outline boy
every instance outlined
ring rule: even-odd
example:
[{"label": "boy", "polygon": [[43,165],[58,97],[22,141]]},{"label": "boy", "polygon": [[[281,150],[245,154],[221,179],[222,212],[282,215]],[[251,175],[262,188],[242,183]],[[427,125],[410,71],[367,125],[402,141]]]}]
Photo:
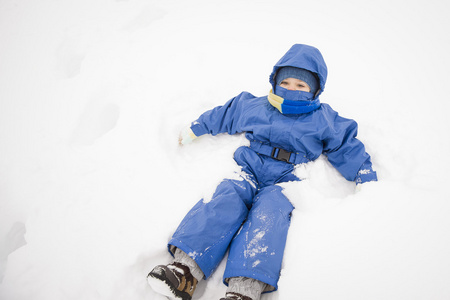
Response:
[{"label": "boy", "polygon": [[200,136],[208,133],[214,135],[226,132],[230,134],[245,132],[251,146],[238,147],[233,158],[242,168],[241,180],[226,179],[220,183],[210,201],[199,201],[185,217],[169,242],[169,250],[174,257],[173,264],[156,266],[148,275],[148,281],[154,290],[170,298],[190,300],[198,282],[204,278],[208,278],[229,249],[229,253],[223,281],[228,287],[225,300],[259,300],[261,293],[276,290],[293,206],[282,192],[278,183],[300,180],[293,173],[295,165],[315,160],[322,154],[326,155],[329,161],[345,178],[358,184],[377,180],[376,172],[372,170],[371,160],[362,143],[356,139],[357,125],[355,121],[340,117],[328,104],[320,103],[319,96],[324,89],[327,75],[327,67],[319,50],[311,46],[296,44],[286,53],[274,67],[269,80],[272,86],[268,96],[256,97],[245,91],[223,105],[202,114],[180,137],[181,144],[186,144]]}]

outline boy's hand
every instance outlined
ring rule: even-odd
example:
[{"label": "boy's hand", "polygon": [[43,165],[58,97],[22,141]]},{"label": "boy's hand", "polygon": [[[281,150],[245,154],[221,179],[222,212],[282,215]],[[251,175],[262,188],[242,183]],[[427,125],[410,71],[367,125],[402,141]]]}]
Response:
[{"label": "boy's hand", "polygon": [[378,181],[373,180],[372,181],[368,181],[363,183],[357,183],[355,189],[355,193],[357,193],[361,191],[362,190],[362,186],[365,185],[366,187],[363,189],[367,189],[367,186],[373,184],[374,183]]},{"label": "boy's hand", "polygon": [[181,145],[185,145],[191,143],[194,139],[198,138],[197,137],[190,128],[191,127],[186,127],[180,132],[179,139],[178,138],[180,146]]}]

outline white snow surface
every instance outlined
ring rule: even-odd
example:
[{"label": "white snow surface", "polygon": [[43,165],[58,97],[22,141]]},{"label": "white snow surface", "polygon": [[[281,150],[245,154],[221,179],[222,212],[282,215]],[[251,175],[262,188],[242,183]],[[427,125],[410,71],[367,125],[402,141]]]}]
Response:
[{"label": "white snow surface", "polygon": [[[359,193],[323,157],[296,170],[303,181],[284,184],[287,195],[295,206],[277,292],[263,295],[262,300],[305,299],[450,300],[450,188],[445,186],[450,167],[450,121],[448,115],[450,27],[448,3],[438,0],[319,1],[117,0],[1,0],[0,11],[0,300],[23,300],[166,299],[150,290],[145,276],[156,265],[171,261],[165,245],[187,211],[201,198],[211,194],[218,183],[239,169],[231,157],[236,148],[247,143],[243,136],[204,136],[189,145],[178,147],[178,132],[204,111],[222,104],[244,90],[263,97],[270,88],[268,78],[273,66],[294,42],[314,45],[322,51],[329,68],[328,84],[321,98],[344,116],[359,121],[359,135],[373,159],[380,181],[363,185]],[[220,299],[227,288],[222,284],[224,261],[209,280],[201,282],[193,299]]]}]

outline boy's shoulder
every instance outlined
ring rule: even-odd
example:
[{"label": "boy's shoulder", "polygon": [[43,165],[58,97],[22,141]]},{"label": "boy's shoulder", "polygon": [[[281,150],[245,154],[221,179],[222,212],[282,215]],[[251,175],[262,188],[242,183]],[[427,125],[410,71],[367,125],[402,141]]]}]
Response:
[{"label": "boy's shoulder", "polygon": [[320,109],[326,112],[336,112],[336,111],[332,109],[330,105],[327,103],[325,103],[321,102],[321,104]]},{"label": "boy's shoulder", "polygon": [[322,115],[330,117],[330,116],[334,116],[339,115],[337,111],[336,111],[327,103],[321,103],[320,107],[317,111],[321,113]]},{"label": "boy's shoulder", "polygon": [[232,99],[239,103],[246,107],[250,106],[251,107],[256,106],[254,105],[259,106],[263,104],[268,103],[267,96],[261,96],[263,97],[256,96],[246,91],[244,91]]},{"label": "boy's shoulder", "polygon": [[326,103],[321,103],[321,108],[317,110],[320,111],[323,119],[330,124],[351,124],[348,126],[354,126],[354,124],[357,124],[355,120],[342,116],[328,104]]},{"label": "boy's shoulder", "polygon": [[249,92],[245,91],[242,92],[234,98],[246,99],[250,99],[259,98],[255,96]]}]

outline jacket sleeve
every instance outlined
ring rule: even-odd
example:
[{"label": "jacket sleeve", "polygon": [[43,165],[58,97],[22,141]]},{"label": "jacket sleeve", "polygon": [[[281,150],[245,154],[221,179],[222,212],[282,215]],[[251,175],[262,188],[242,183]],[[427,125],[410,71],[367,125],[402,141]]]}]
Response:
[{"label": "jacket sleeve", "polygon": [[220,133],[226,133],[233,134],[242,132],[240,122],[241,117],[243,113],[245,99],[253,98],[254,96],[246,92],[244,92],[230,100],[222,106],[216,107],[204,113],[195,121],[191,125],[191,129],[196,136],[200,136],[206,134],[216,135]]},{"label": "jacket sleeve", "polygon": [[333,111],[332,113],[327,115],[327,120],[329,125],[324,135],[323,142],[324,149],[323,153],[327,156],[331,164],[349,181],[354,181],[358,184],[370,181],[377,181],[377,174],[372,168],[371,158],[365,150],[363,143],[356,138],[358,126],[354,120],[343,118]]}]

